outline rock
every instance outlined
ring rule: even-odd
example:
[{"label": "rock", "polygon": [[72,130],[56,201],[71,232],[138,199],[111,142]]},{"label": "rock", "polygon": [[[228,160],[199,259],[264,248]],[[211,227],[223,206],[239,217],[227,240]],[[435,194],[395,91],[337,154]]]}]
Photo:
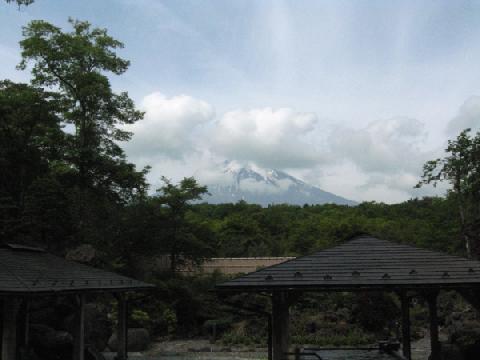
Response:
[{"label": "rock", "polygon": [[305,329],[307,333],[312,334],[314,334],[317,330],[317,323],[314,321],[307,321],[305,325]]},{"label": "rock", "polygon": [[58,331],[45,325],[35,324],[30,325],[30,343],[36,354],[41,358],[51,360],[57,359],[66,360],[71,359],[72,355],[72,350],[73,338],[71,334],[65,331]]},{"label": "rock", "polygon": [[32,348],[28,347],[28,348],[23,346],[18,349],[18,356],[19,360],[39,360],[39,358]]},{"label": "rock", "polygon": [[46,347],[51,347],[60,346],[66,344],[72,344],[74,338],[68,332],[64,331],[57,331],[54,329],[45,325],[35,324],[30,325],[30,335],[32,344],[40,344]]},{"label": "rock", "polygon": [[94,266],[99,264],[100,262],[97,250],[92,245],[88,244],[83,244],[74,249],[70,250],[65,257],[67,260],[74,261]]},{"label": "rock", "polygon": [[472,345],[480,340],[480,328],[474,323],[465,323],[457,328],[456,328],[454,332],[450,333],[449,342],[456,345],[460,347],[461,349]]},{"label": "rock", "polygon": [[337,323],[338,321],[338,316],[335,312],[331,311],[326,311],[324,317],[325,321],[331,322],[333,323]]},{"label": "rock", "polygon": [[[465,360],[476,360],[480,359],[480,327],[477,321],[466,321],[461,324],[464,326],[458,324],[455,328],[450,335],[450,342],[458,347],[463,354]],[[454,329],[451,326],[450,329]]]},{"label": "rock", "polygon": [[453,312],[449,314],[445,317],[445,327],[446,331],[450,338],[456,334],[456,333],[461,331],[466,328],[470,329],[475,328],[480,328],[480,323],[477,319],[476,313],[471,310],[465,310],[463,311],[459,311]]},{"label": "rock", "polygon": [[350,317],[350,310],[344,307],[339,309],[335,312],[339,315],[337,316],[344,321],[348,321]]},{"label": "rock", "polygon": [[197,349],[196,348],[196,352],[211,352],[211,347],[207,347],[209,346],[205,347],[201,347]]},{"label": "rock", "polygon": [[[149,333],[146,329],[142,328],[133,328],[128,330],[128,351],[136,352],[143,351],[147,349],[150,343],[150,337]],[[108,342],[108,347],[113,351],[117,351],[118,347],[118,338],[115,332],[110,338]]]},{"label": "rock", "polygon": [[85,360],[106,360],[102,353],[98,351],[95,347],[89,346],[86,347],[85,356]]},{"label": "rock", "polygon": [[462,352],[458,346],[453,344],[448,344],[442,343],[441,350],[441,359],[444,360],[465,360],[464,356],[463,356]]}]

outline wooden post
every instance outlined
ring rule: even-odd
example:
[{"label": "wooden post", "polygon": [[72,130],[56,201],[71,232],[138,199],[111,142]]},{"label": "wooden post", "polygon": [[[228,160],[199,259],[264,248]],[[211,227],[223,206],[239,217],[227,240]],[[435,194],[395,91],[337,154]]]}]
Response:
[{"label": "wooden post", "polygon": [[128,341],[127,336],[128,332],[127,315],[128,310],[127,307],[127,302],[125,294],[121,293],[122,294],[118,294],[118,322],[117,337],[118,341],[117,356],[117,360],[127,360],[128,356],[128,345],[127,347]]},{"label": "wooden post", "polygon": [[431,355],[430,360],[440,360],[441,353],[439,338],[438,319],[437,300],[438,296],[438,292],[432,292],[427,295],[427,300],[429,308],[430,320],[430,327],[431,349]]},{"label": "wooden post", "polygon": [[29,318],[28,320],[29,315],[28,312],[29,304],[28,299],[23,299],[20,304],[19,309],[17,316],[17,343],[19,347],[24,347],[28,344]]},{"label": "wooden post", "polygon": [[300,348],[298,347],[296,347],[294,353],[294,359],[297,360],[301,360],[301,355]]},{"label": "wooden post", "polygon": [[211,343],[214,344],[215,344],[217,337],[217,326],[215,322],[212,325],[212,338]]},{"label": "wooden post", "polygon": [[401,305],[402,309],[401,308],[402,316],[402,349],[403,355],[407,360],[411,360],[411,342],[410,319],[410,306],[409,299],[405,291],[400,292]]},{"label": "wooden post", "polygon": [[272,316],[271,313],[268,317],[268,360],[273,360],[273,352],[272,345],[273,347],[272,336],[273,329],[272,324]]},{"label": "wooden post", "polygon": [[12,297],[8,297],[3,299],[3,320],[2,343],[2,353],[1,360],[15,360],[17,353],[17,315],[20,303],[18,299]]},{"label": "wooden post", "polygon": [[272,355],[273,360],[284,360],[286,356],[285,353],[288,352],[289,338],[289,306],[286,292],[275,291],[272,296]]},{"label": "wooden post", "polygon": [[75,327],[73,352],[73,360],[84,360],[85,344],[85,294],[80,294],[77,299],[77,307],[75,317]]}]

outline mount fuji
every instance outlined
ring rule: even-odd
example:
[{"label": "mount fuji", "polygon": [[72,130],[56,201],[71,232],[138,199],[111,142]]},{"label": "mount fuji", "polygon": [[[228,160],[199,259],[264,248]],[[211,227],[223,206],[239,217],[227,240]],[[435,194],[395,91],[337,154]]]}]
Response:
[{"label": "mount fuji", "polygon": [[221,181],[215,183],[207,184],[210,195],[203,198],[202,200],[212,204],[227,203],[235,203],[241,200],[251,203],[266,206],[270,204],[290,204],[294,205],[315,204],[324,204],[329,203],[352,206],[358,204],[353,201],[323,190],[317,187],[308,184],[282,171],[273,169],[265,169],[251,164],[245,166],[233,161],[225,161],[221,170]]}]

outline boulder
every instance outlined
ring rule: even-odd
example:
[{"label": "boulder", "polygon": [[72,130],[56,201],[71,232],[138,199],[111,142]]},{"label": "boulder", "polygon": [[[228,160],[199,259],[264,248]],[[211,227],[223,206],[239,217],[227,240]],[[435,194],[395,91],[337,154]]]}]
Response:
[{"label": "boulder", "polygon": [[475,324],[464,323],[463,326],[459,326],[450,334],[449,338],[449,342],[458,346],[462,349],[463,348],[470,346],[474,344],[480,340],[480,327]]},{"label": "boulder", "polygon": [[314,321],[307,321],[305,324],[305,331],[309,334],[314,334],[317,330],[317,323]]},{"label": "boulder", "polygon": [[451,327],[452,331],[450,334],[450,342],[459,348],[463,355],[465,360],[476,360],[480,359],[480,326],[476,321],[472,322],[463,322],[463,325],[458,324],[455,328]]},{"label": "boulder", "polygon": [[448,344],[442,343],[441,350],[441,359],[446,360],[465,360],[464,356],[460,348],[456,345],[452,344]]},{"label": "boulder", "polygon": [[18,359],[21,360],[40,360],[36,353],[35,352],[31,347],[27,347],[23,346],[18,349]]},{"label": "boulder", "polygon": [[332,311],[327,311],[326,313],[325,311],[324,317],[325,321],[335,323],[339,322],[338,321],[338,314]]},{"label": "boulder", "polygon": [[73,338],[71,334],[65,331],[58,331],[46,325],[32,324],[30,327],[30,343],[36,354],[42,359],[54,360],[56,359],[67,360],[72,358]]},{"label": "boulder", "polygon": [[69,251],[68,252],[65,257],[67,260],[74,261],[94,266],[99,265],[101,261],[100,260],[99,255],[96,249],[92,245],[88,244],[83,244]]},{"label": "boulder", "polygon": [[[142,328],[132,328],[128,330],[128,351],[136,352],[143,351],[147,349],[150,343],[150,337],[149,333],[146,329]],[[118,347],[118,338],[115,332],[110,338],[108,342],[108,347],[113,351],[117,351]]]},{"label": "boulder", "polygon": [[85,350],[85,360],[106,360],[103,354],[96,349],[96,348],[91,346],[87,346]]}]

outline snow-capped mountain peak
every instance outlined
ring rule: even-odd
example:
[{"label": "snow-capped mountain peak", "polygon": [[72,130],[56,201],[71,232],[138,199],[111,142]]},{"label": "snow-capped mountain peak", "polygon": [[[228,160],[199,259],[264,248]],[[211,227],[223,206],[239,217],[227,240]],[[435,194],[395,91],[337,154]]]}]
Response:
[{"label": "snow-capped mountain peak", "polygon": [[354,205],[354,202],[331,193],[324,191],[317,187],[308,184],[280,170],[263,168],[251,163],[245,165],[235,161],[225,161],[221,170],[222,174],[222,183],[207,184],[211,196],[204,199],[210,203],[223,203],[236,202],[240,200],[244,200],[250,203],[255,203],[265,206],[272,204],[286,203],[299,205],[308,204],[317,204],[332,203],[348,205]]}]

